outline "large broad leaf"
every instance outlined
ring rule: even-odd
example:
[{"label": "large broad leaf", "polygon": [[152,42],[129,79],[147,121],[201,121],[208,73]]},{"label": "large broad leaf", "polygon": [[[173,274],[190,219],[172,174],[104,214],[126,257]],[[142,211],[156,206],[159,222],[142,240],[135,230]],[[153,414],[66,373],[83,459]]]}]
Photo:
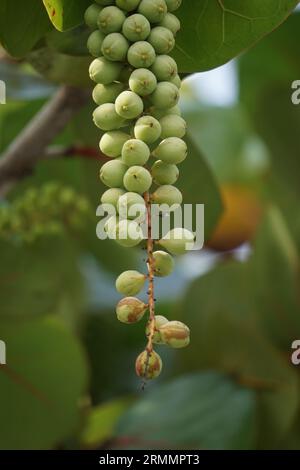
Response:
[{"label": "large broad leaf", "polygon": [[50,19],[54,25],[58,30],[63,31],[69,29],[78,25],[82,23],[83,16],[86,9],[92,1],[89,0],[42,0],[47,10]]},{"label": "large broad leaf", "polygon": [[178,181],[178,188],[182,191],[184,199],[184,204],[204,204],[205,214],[205,231],[206,239],[211,234],[222,212],[222,205],[221,198],[214,175],[196,144],[190,136],[187,136],[186,142],[187,141],[189,152],[188,158],[180,165],[180,177]]},{"label": "large broad leaf", "polygon": [[280,346],[285,350],[287,354],[294,339],[300,337],[300,311],[299,288],[299,256],[295,245],[289,233],[282,215],[277,208],[274,207],[269,209],[265,219],[260,229],[254,244],[254,254],[252,260],[254,289],[259,307],[258,318],[264,326],[267,334]]},{"label": "large broad leaf", "polygon": [[227,62],[254,44],[284,21],[297,4],[298,0],[263,0],[189,0],[184,2],[179,12],[179,16],[182,23],[182,30],[178,37],[178,42],[174,55],[178,62],[181,72],[189,73],[211,69]]},{"label": "large broad leaf", "polygon": [[224,376],[216,373],[207,372],[207,373],[191,375],[179,378],[166,385],[162,385],[146,395],[123,416],[117,429],[117,441],[115,445],[120,448],[165,449],[177,448],[182,449],[254,449],[255,435],[255,397],[252,391],[236,385],[230,380]]},{"label": "large broad leaf", "polygon": [[0,41],[4,48],[13,56],[21,57],[27,54],[44,35],[48,31],[51,29],[51,24],[43,7],[41,0],[28,0],[24,1],[16,0],[1,0],[0,5]]},{"label": "large broad leaf", "polygon": [[1,403],[0,412],[0,449],[47,449],[52,448],[63,440],[71,435],[79,424],[79,415],[78,402],[83,393],[86,386],[87,374],[85,362],[81,348],[75,339],[58,320],[46,318],[18,323],[0,322],[0,337],[6,343],[7,353],[7,365],[0,366],[0,399]]},{"label": "large broad leaf", "polygon": [[284,436],[291,426],[297,410],[299,400],[298,393],[298,381],[295,371],[263,335],[256,324],[255,313],[259,311],[261,306],[257,301],[253,287],[251,265],[239,263],[227,263],[195,281],[188,290],[182,305],[182,318],[190,327],[192,334],[190,346],[180,353],[178,360],[184,359],[184,370],[197,370],[201,367],[215,368],[233,375],[240,382],[258,392],[259,404],[259,437],[261,446],[266,447],[273,445]]}]

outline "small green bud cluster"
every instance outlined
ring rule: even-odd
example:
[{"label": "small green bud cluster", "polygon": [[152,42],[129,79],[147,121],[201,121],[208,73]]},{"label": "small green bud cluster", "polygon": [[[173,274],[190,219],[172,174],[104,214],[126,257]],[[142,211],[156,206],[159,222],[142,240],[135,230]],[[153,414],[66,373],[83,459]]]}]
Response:
[{"label": "small green bud cluster", "polygon": [[51,182],[39,188],[30,188],[19,198],[10,204],[4,205],[0,207],[0,238],[7,240],[13,239],[30,243],[43,236],[62,235],[68,231],[73,233],[84,228],[88,220],[92,220],[92,209],[87,199],[83,196],[78,195],[74,189],[64,186],[59,183]]},{"label": "small green bud cluster", "polygon": [[[104,132],[100,140],[100,151],[111,159],[100,169],[100,179],[108,188],[101,198],[102,204],[112,204],[116,210],[116,215],[110,217],[104,226],[108,236],[124,247],[138,246],[143,238],[134,208],[138,207],[145,216],[151,214],[151,204],[180,205],[182,201],[182,193],[174,186],[179,176],[178,166],[187,156],[187,146],[184,140],[186,125],[178,106],[181,82],[175,60],[169,55],[175,46],[175,38],[180,28],[180,22],[174,13],[180,6],[183,0],[97,0],[85,12],[85,22],[92,31],[88,41],[88,48],[93,58],[89,71],[91,79],[96,83],[92,96],[97,106],[93,114],[94,124]],[[117,306],[117,317],[123,323],[129,324],[139,322],[149,308],[149,327],[151,332],[147,334],[149,341],[148,348],[137,358],[136,369],[138,376],[150,379],[159,375],[162,365],[160,357],[153,351],[152,343],[164,343],[176,348],[188,344],[187,335],[188,329],[177,322],[158,323],[163,317],[154,317],[153,301],[145,304],[135,297],[144,287],[146,280],[152,285],[154,277],[170,276],[174,268],[174,261],[171,255],[184,253],[186,242],[195,239],[191,233],[184,229],[174,230],[158,242],[168,251],[154,251],[147,242],[148,260],[148,276],[132,269],[123,273],[116,280],[117,291],[124,296]],[[165,334],[159,331],[165,325]],[[148,292],[153,297],[152,286]]]}]

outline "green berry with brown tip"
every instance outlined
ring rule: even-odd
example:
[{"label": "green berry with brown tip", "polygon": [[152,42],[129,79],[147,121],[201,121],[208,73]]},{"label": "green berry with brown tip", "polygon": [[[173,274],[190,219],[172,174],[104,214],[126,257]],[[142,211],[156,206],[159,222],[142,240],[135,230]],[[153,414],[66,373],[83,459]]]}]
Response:
[{"label": "green berry with brown tip", "polygon": [[168,10],[167,7],[165,0],[142,0],[140,4],[139,3],[138,11],[147,18],[150,22],[151,23],[158,23],[162,21],[166,14]]},{"label": "green berry with brown tip", "polygon": [[158,26],[152,29],[148,39],[149,43],[153,46],[157,54],[167,54],[172,51],[175,45],[175,39],[173,34],[170,30],[162,26]]},{"label": "green berry with brown tip", "polygon": [[137,69],[140,68],[149,68],[154,64],[156,56],[155,51],[152,45],[145,41],[136,42],[129,48],[127,58],[130,65]]},{"label": "green berry with brown tip", "polygon": [[143,68],[141,68],[134,71],[131,75],[129,79],[129,86],[132,91],[143,97],[150,95],[155,89],[157,85],[157,80],[154,74],[150,70]]},{"label": "green berry with brown tip", "polygon": [[126,297],[119,302],[116,308],[116,312],[118,320],[123,323],[127,324],[131,324],[139,322],[143,317],[148,307],[145,303],[134,297]]},{"label": "green berry with brown tip", "polygon": [[123,11],[119,8],[115,6],[108,6],[103,8],[98,17],[98,27],[102,33],[107,34],[121,31],[124,22],[126,17]]},{"label": "green berry with brown tip", "polygon": [[158,81],[169,81],[173,79],[178,73],[178,69],[177,64],[173,58],[168,55],[158,55],[155,60],[152,66],[151,65],[151,70],[155,75]]},{"label": "green berry with brown tip", "polygon": [[168,253],[167,252],[158,250],[153,253],[154,265],[154,270],[155,276],[160,277],[164,277],[168,276],[173,272],[175,265],[175,263],[173,257]]},{"label": "green berry with brown tip", "polygon": [[190,331],[188,327],[183,323],[179,321],[171,321],[161,326],[160,330],[160,334],[162,339],[164,343],[171,347],[176,349],[183,348],[189,345],[190,341]]},{"label": "green berry with brown tip", "polygon": [[134,129],[134,134],[136,138],[144,142],[149,145],[154,143],[160,138],[161,132],[161,126],[158,120],[151,116],[141,116],[136,123]]},{"label": "green berry with brown tip", "polygon": [[109,157],[114,158],[121,156],[122,149],[126,141],[130,140],[130,135],[124,132],[120,131],[110,131],[103,134],[99,144],[101,152]]},{"label": "green berry with brown tip", "polygon": [[179,175],[179,171],[177,166],[173,164],[168,164],[160,160],[157,160],[153,165],[151,169],[151,172],[153,179],[154,182],[159,185],[173,185],[178,179]]},{"label": "green berry with brown tip", "polygon": [[161,160],[166,163],[170,164],[174,164],[176,165],[182,162],[186,159],[187,155],[187,146],[185,142],[181,139],[177,137],[170,137],[163,140],[154,151],[153,154],[157,159]]},{"label": "green berry with brown tip", "polygon": [[143,166],[148,160],[150,156],[150,150],[147,144],[141,140],[137,139],[130,139],[125,142],[122,149],[122,160],[126,165],[131,166]]},{"label": "green berry with brown tip", "polygon": [[116,281],[116,288],[119,293],[126,296],[135,296],[143,289],[147,276],[135,270],[128,270],[119,275]]},{"label": "green berry with brown tip", "polygon": [[111,188],[122,188],[123,184],[123,179],[128,167],[124,163],[119,160],[112,160],[107,162],[101,167],[100,172],[100,178],[103,183],[107,186]]},{"label": "green berry with brown tip", "polygon": [[102,53],[105,58],[111,61],[125,61],[129,47],[129,43],[128,42],[121,33],[111,33],[105,37],[102,43],[101,50]]},{"label": "green berry with brown tip", "polygon": [[131,166],[126,172],[124,176],[123,182],[124,186],[128,191],[132,192],[136,192],[140,194],[147,192],[150,188],[152,184],[152,178],[150,172],[145,168],[141,166]]},{"label": "green berry with brown tip", "polygon": [[144,107],[143,102],[139,95],[131,91],[125,91],[120,94],[116,100],[115,105],[116,112],[125,119],[134,119],[141,115]]},{"label": "green berry with brown tip", "polygon": [[142,15],[138,14],[134,14],[126,18],[123,24],[122,32],[125,37],[131,42],[143,41],[147,39],[149,35],[151,30],[151,26],[148,20]]},{"label": "green berry with brown tip", "polygon": [[162,370],[162,361],[159,355],[154,351],[151,352],[143,351],[136,360],[135,369],[136,367],[136,372],[137,376],[146,380],[151,380],[158,377]]},{"label": "green berry with brown tip", "polygon": [[175,37],[178,32],[179,32],[181,28],[181,24],[179,19],[172,13],[168,12],[164,17],[162,21],[158,24],[168,29],[172,32]]},{"label": "green berry with brown tip", "polygon": [[195,237],[193,233],[188,230],[184,228],[178,228],[173,229],[166,234],[158,243],[169,252],[174,255],[181,255],[185,253],[187,249],[190,249],[194,244]]},{"label": "green berry with brown tip", "polygon": [[93,117],[94,122],[97,127],[104,131],[110,131],[115,129],[119,129],[123,125],[125,120],[118,114],[117,114],[115,109],[115,105],[111,103],[106,103],[101,105],[94,110]]}]

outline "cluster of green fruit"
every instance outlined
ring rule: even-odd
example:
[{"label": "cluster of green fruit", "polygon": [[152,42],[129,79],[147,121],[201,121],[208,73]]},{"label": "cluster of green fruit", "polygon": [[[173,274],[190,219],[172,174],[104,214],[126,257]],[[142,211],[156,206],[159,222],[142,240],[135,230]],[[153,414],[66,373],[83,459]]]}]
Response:
[{"label": "cluster of green fruit", "polygon": [[[102,204],[110,204],[115,207],[117,216],[113,216],[106,222],[105,229],[109,237],[126,247],[137,246],[144,238],[137,216],[137,211],[131,213],[132,208],[140,208],[139,212],[151,219],[151,204],[166,205],[172,210],[182,203],[182,194],[174,185],[179,176],[178,166],[187,156],[187,146],[183,138],[186,132],[186,125],[178,106],[181,83],[176,62],[169,54],[175,46],[175,37],[180,28],[180,22],[173,12],[180,7],[182,0],[96,0],[85,12],[85,21],[91,30],[87,45],[91,55],[96,58],[91,63],[89,71],[91,79],[96,83],[93,93],[93,99],[98,106],[93,113],[94,123],[104,132],[100,141],[100,151],[112,159],[100,169],[100,179],[109,188],[101,198]],[[159,376],[162,365],[161,359],[152,347],[152,343],[164,343],[174,347],[185,347],[189,342],[189,329],[180,322],[170,322],[163,317],[154,315],[153,276],[167,276],[173,271],[174,263],[171,254],[177,255],[185,253],[186,243],[194,242],[194,234],[183,228],[174,228],[157,243],[169,252],[153,250],[153,242],[148,234],[148,276],[136,271],[126,271],[117,278],[116,287],[119,293],[126,296],[117,306],[117,317],[123,323],[134,323],[140,320],[148,308],[150,313],[147,330],[148,348],[137,358],[136,369],[138,376],[149,379]],[[145,304],[134,297],[144,288],[145,280],[149,281],[149,305]],[[150,194],[153,183],[158,187]]]},{"label": "cluster of green fruit", "polygon": [[71,188],[63,186],[59,183],[53,182],[45,185],[40,188],[31,188],[24,193],[20,199],[16,199],[13,203],[0,206],[0,238],[7,240],[14,239],[26,242],[33,242],[41,236],[50,235],[58,235],[63,234],[69,231],[74,232],[81,229],[85,226],[87,219],[92,217],[92,211],[89,203],[85,197],[79,195]]}]

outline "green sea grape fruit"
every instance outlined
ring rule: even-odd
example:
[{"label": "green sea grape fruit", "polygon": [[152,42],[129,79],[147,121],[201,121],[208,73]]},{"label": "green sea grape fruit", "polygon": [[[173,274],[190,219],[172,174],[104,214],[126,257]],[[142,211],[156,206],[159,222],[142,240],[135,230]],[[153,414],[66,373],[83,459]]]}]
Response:
[{"label": "green sea grape fruit", "polygon": [[148,307],[148,305],[138,299],[134,297],[126,297],[121,300],[117,305],[116,310],[117,317],[120,322],[127,324],[133,324],[139,322],[143,317]]},{"label": "green sea grape fruit", "polygon": [[128,270],[119,275],[116,281],[116,288],[119,293],[126,296],[135,296],[143,289],[147,276],[135,270]]},{"label": "green sea grape fruit", "polygon": [[134,219],[137,217],[146,213],[146,205],[144,200],[142,196],[134,192],[126,192],[121,196],[120,196],[117,204],[117,208],[119,213],[121,217],[125,217],[129,219]]},{"label": "green sea grape fruit", "polygon": [[143,41],[147,39],[149,35],[151,30],[151,26],[148,20],[142,15],[138,14],[134,14],[126,18],[123,24],[122,32],[125,37],[131,42]]},{"label": "green sea grape fruit", "polygon": [[137,139],[130,139],[125,142],[122,149],[122,160],[126,165],[131,166],[136,166],[134,165],[143,166],[147,162],[150,156],[150,150],[146,143],[141,140]]},{"label": "green sea grape fruit", "polygon": [[92,30],[97,30],[98,26],[97,22],[99,14],[100,13],[102,9],[99,5],[93,4],[86,9],[84,16],[84,20],[87,26]]},{"label": "green sea grape fruit", "polygon": [[104,204],[108,204],[113,205],[116,209],[118,208],[118,204],[120,199],[126,192],[124,189],[120,188],[110,188],[103,193],[101,199],[101,203]]},{"label": "green sea grape fruit", "polygon": [[87,42],[87,47],[91,55],[96,58],[102,56],[102,44],[104,39],[104,35],[98,30],[97,31],[93,31],[90,35]]},{"label": "green sea grape fruit", "polygon": [[118,79],[120,73],[122,68],[121,64],[112,62],[103,57],[95,58],[90,65],[89,70],[90,77],[94,82],[106,85],[111,83]]},{"label": "green sea grape fruit", "polygon": [[162,361],[159,355],[154,351],[150,353],[143,351],[136,360],[135,366],[137,375],[142,378],[146,380],[151,380],[158,377],[162,370]]},{"label": "green sea grape fruit", "polygon": [[156,204],[166,204],[171,207],[171,206],[175,205],[176,206],[182,204],[183,199],[182,194],[175,186],[169,185],[160,185],[156,190],[151,196],[151,201]]},{"label": "green sea grape fruit", "polygon": [[175,39],[173,34],[170,30],[162,26],[158,26],[152,29],[148,39],[149,43],[153,46],[157,54],[167,54],[172,51],[175,45]]},{"label": "green sea grape fruit", "polygon": [[153,104],[157,109],[166,109],[174,107],[178,103],[180,95],[177,87],[169,82],[166,81],[158,83],[158,84],[155,90],[150,97]]},{"label": "green sea grape fruit", "polygon": [[168,253],[164,251],[158,250],[153,253],[154,265],[154,270],[155,276],[160,277],[164,277],[168,276],[174,271],[175,263],[173,257]]},{"label": "green sea grape fruit", "polygon": [[147,18],[150,22],[151,23],[158,23],[162,21],[165,16],[167,12],[167,5],[165,1],[166,0],[142,0],[140,4],[139,3],[138,11]]},{"label": "green sea grape fruit", "polygon": [[123,182],[124,186],[128,191],[132,192],[136,192],[140,194],[147,192],[150,188],[152,184],[152,178],[150,172],[146,168],[139,166],[131,166],[126,172],[124,176]]},{"label": "green sea grape fruit", "polygon": [[111,61],[123,61],[126,59],[129,46],[128,42],[121,33],[109,33],[104,39],[102,43],[101,50],[102,53],[105,58]]},{"label": "green sea grape fruit", "polygon": [[118,114],[117,114],[115,109],[115,105],[111,103],[106,103],[101,105],[94,110],[93,117],[94,122],[96,126],[105,131],[110,131],[115,129],[119,129],[123,125],[125,120]]},{"label": "green sea grape fruit", "polygon": [[171,347],[176,349],[183,348],[189,345],[190,341],[190,331],[188,327],[183,323],[179,321],[171,321],[161,326],[160,330],[160,334],[163,342]]},{"label": "green sea grape fruit", "polygon": [[140,68],[149,68],[154,64],[156,57],[155,51],[152,45],[145,41],[138,41],[131,45],[130,49],[129,47],[127,58],[130,65],[137,69]]},{"label": "green sea grape fruit", "polygon": [[165,0],[167,5],[168,11],[171,12],[175,11],[176,10],[181,6],[182,2],[182,0]]},{"label": "green sea grape fruit", "polygon": [[162,160],[163,162],[176,165],[180,163],[186,159],[187,155],[187,146],[185,142],[181,139],[177,137],[170,137],[163,140],[154,151],[153,154],[158,160]]},{"label": "green sea grape fruit", "polygon": [[103,10],[99,13],[98,20],[98,27],[102,33],[107,34],[121,31],[124,22],[126,17],[123,11],[119,8],[113,5],[112,6],[108,6],[102,9]]},{"label": "green sea grape fruit", "polygon": [[139,95],[143,97],[150,95],[155,89],[157,85],[157,80],[155,75],[149,70],[144,68],[140,68],[133,71],[129,79],[129,86],[132,91]]},{"label": "green sea grape fruit", "polygon": [[172,32],[175,37],[178,32],[179,32],[181,28],[181,24],[179,19],[173,14],[168,12],[164,17],[162,21],[158,24],[168,29]]},{"label": "green sea grape fruit", "polygon": [[151,116],[143,116],[138,119],[135,125],[134,130],[134,134],[136,138],[144,142],[149,145],[154,143],[160,138],[161,134],[161,126],[158,120]]},{"label": "green sea grape fruit", "polygon": [[118,223],[116,229],[116,242],[120,245],[127,248],[131,248],[136,246],[142,242],[143,238],[143,234],[142,230],[140,226],[136,221],[132,220],[121,219]]},{"label": "green sea grape fruit", "polygon": [[173,79],[177,76],[178,72],[178,69],[177,64],[173,58],[168,55],[164,54],[162,55],[158,55],[153,63],[151,67],[151,70],[155,75],[158,81],[169,81]]},{"label": "green sea grape fruit", "polygon": [[187,249],[194,244],[194,240],[195,238],[193,233],[186,229],[178,227],[178,228],[173,229],[164,236],[158,243],[169,252],[174,255],[180,255],[185,253]]},{"label": "green sea grape fruit", "polygon": [[179,175],[179,171],[177,166],[173,164],[169,164],[164,162],[160,160],[157,160],[153,165],[151,169],[151,174],[153,178],[153,181],[158,185],[173,185],[178,179]]},{"label": "green sea grape fruit", "polygon": [[100,173],[100,178],[103,183],[107,186],[111,188],[122,188],[123,184],[123,179],[128,167],[124,163],[119,160],[112,160],[108,162],[101,166]]},{"label": "green sea grape fruit", "polygon": [[134,119],[141,115],[143,111],[144,107],[143,102],[140,96],[135,93],[131,91],[123,91],[117,98],[115,104],[115,108],[118,115],[125,119]]},{"label": "green sea grape fruit", "polygon": [[101,84],[97,84],[94,88],[92,96],[95,103],[99,105],[105,104],[108,103],[115,103],[116,98],[117,98],[122,91],[124,91],[124,85],[123,83],[113,82],[113,83],[106,85]]},{"label": "green sea grape fruit", "polygon": [[124,132],[120,131],[109,131],[102,135],[99,145],[101,152],[109,157],[115,158],[121,156],[122,149],[126,141],[130,140],[130,135]]},{"label": "green sea grape fruit", "polygon": [[169,114],[160,119],[160,122],[162,130],[161,134],[161,138],[164,139],[171,137],[175,137],[182,138],[185,136],[187,127],[185,120],[181,117],[177,115],[173,114]]},{"label": "green sea grape fruit", "polygon": [[135,10],[138,6],[141,0],[116,0],[116,5],[123,10],[127,11],[128,12]]}]

